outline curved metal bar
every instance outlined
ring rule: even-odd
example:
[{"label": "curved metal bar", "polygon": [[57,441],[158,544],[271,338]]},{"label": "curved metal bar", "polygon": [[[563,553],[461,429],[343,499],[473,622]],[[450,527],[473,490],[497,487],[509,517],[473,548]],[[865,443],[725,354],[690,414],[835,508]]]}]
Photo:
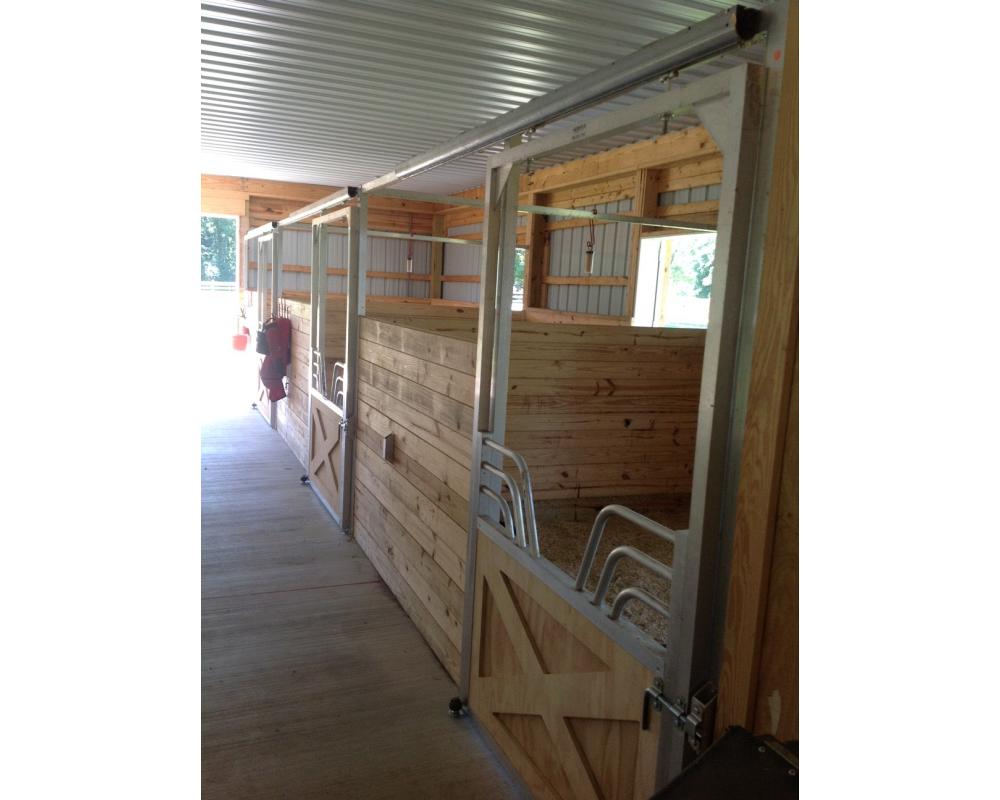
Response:
[{"label": "curved metal bar", "polygon": [[579,572],[575,584],[576,591],[582,591],[593,564],[606,526],[611,518],[617,516],[673,544],[677,541],[675,532],[647,517],[625,506],[614,504],[603,507],[598,514],[593,524]]},{"label": "curved metal bar", "polygon": [[515,525],[520,545],[527,550],[528,546],[525,528],[525,520],[523,499],[516,481],[500,469],[487,462],[483,462],[480,467],[502,480],[507,486],[511,493],[514,503],[514,510],[516,517]]},{"label": "curved metal bar", "polygon": [[645,605],[669,619],[670,615],[669,611],[666,606],[661,603],[642,589],[638,587],[630,586],[619,592],[615,599],[611,610],[608,615],[610,619],[617,620],[620,616],[625,606],[630,600],[634,600]]},{"label": "curved metal bar", "polygon": [[320,351],[312,349],[312,388],[324,393],[326,386],[325,364],[322,359]]},{"label": "curved metal bar", "polygon": [[503,497],[488,486],[480,485],[480,492],[495,501],[500,507],[506,523],[507,532],[511,535],[511,539],[516,542],[517,535],[510,506]]},{"label": "curved metal bar", "polygon": [[345,416],[343,409],[346,392],[346,367],[344,362],[339,361],[334,363],[332,374],[332,384],[330,387],[328,398],[337,406],[341,409],[341,416]]},{"label": "curved metal bar", "polygon": [[540,557],[540,543],[535,512],[535,508],[530,471],[524,458],[518,453],[490,439],[484,439],[483,444],[511,459],[517,467],[524,483],[526,513],[527,533],[530,543],[530,551],[534,557]]},{"label": "curved metal bar", "polygon": [[627,545],[623,545],[613,549],[609,555],[601,572],[597,587],[591,602],[595,606],[600,606],[606,594],[618,563],[625,558],[630,558],[666,580],[672,582],[672,570],[661,562],[634,547]]}]

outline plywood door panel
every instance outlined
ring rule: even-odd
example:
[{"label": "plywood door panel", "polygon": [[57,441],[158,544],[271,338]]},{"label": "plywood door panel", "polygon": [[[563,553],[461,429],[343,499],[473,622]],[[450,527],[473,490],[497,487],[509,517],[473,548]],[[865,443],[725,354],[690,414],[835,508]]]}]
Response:
[{"label": "plywood door panel", "polygon": [[341,428],[342,417],[329,405],[314,396],[312,407],[312,421],[309,451],[309,476],[313,485],[320,493],[339,520],[342,511],[343,443]]},{"label": "plywood door panel", "polygon": [[479,534],[470,705],[477,717],[538,798],[566,800],[639,800],[653,792],[657,735],[655,729],[641,730],[643,694],[654,676],[484,534]]}]

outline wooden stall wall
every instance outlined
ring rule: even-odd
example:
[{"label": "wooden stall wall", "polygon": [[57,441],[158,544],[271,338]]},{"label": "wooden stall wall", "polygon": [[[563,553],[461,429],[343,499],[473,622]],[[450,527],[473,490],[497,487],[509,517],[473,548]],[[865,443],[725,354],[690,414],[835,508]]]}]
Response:
[{"label": "wooden stall wall", "polygon": [[538,499],[650,494],[690,494],[705,331],[696,329],[659,329],[586,325],[548,325],[515,321],[512,334],[506,443],[524,455],[531,470],[535,494]]},{"label": "wooden stall wall", "polygon": [[[360,327],[358,419],[355,458],[355,505],[354,536],[411,618],[453,679],[458,680],[462,619],[475,354],[474,342],[390,322],[389,318],[363,317]],[[382,441],[388,434],[394,437],[394,453],[390,461],[382,459]]]}]

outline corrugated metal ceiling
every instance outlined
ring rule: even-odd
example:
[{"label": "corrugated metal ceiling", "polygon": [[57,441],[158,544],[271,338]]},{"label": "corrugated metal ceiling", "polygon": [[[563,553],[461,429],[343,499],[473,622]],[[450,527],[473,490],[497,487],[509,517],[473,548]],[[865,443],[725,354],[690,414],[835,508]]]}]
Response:
[{"label": "corrugated metal ceiling", "polygon": [[[222,1],[202,3],[202,172],[338,185],[358,184],[387,172],[407,158],[731,5],[731,0],[622,0],[535,0],[521,3],[483,0],[371,0],[353,2],[314,0],[258,0],[254,2]],[[407,188],[453,192],[482,183],[485,157],[480,153],[405,182]],[[678,84],[761,55],[761,48],[749,48],[688,71],[675,80]],[[663,89],[658,83],[549,127],[553,129]],[[648,129],[575,151],[573,157],[655,133]],[[671,123],[676,127],[694,122],[682,119]]]}]

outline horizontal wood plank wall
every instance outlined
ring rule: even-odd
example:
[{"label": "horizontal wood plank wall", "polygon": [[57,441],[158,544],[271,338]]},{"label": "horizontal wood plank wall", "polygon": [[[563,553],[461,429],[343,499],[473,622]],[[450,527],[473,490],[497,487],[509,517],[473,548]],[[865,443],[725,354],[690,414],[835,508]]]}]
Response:
[{"label": "horizontal wood plank wall", "polygon": [[703,330],[513,323],[506,442],[525,457],[531,470],[535,494],[538,499],[690,492],[704,339]]},{"label": "horizontal wood plank wall", "polygon": [[[277,430],[299,461],[305,466],[308,461],[308,415],[309,359],[311,308],[309,302],[285,301],[289,307],[292,326],[292,359],[287,371],[289,388],[287,397],[276,404],[277,414]],[[328,307],[326,324],[327,354],[330,359],[343,360],[347,319],[342,305]]]},{"label": "horizontal wood plank wall", "polygon": [[[452,325],[449,318],[422,317],[424,327],[402,325],[389,317],[365,317],[360,322],[358,426],[355,459],[355,537],[454,680],[458,681],[466,546],[475,348],[466,322],[460,318],[459,339],[432,329]],[[391,460],[382,460],[381,442],[388,433],[394,436],[394,454]]]},{"label": "horizontal wood plank wall", "polygon": [[[538,499],[690,492],[690,486],[705,331],[694,329],[656,329],[625,326],[546,324],[515,319],[512,325],[511,358],[506,442],[525,456],[531,469],[535,493]],[[475,345],[477,318],[461,309],[409,317],[385,307],[386,317],[396,324],[464,342],[471,349]],[[474,375],[474,351],[469,348],[466,372]],[[467,450],[471,445],[467,436],[460,444]]]}]

